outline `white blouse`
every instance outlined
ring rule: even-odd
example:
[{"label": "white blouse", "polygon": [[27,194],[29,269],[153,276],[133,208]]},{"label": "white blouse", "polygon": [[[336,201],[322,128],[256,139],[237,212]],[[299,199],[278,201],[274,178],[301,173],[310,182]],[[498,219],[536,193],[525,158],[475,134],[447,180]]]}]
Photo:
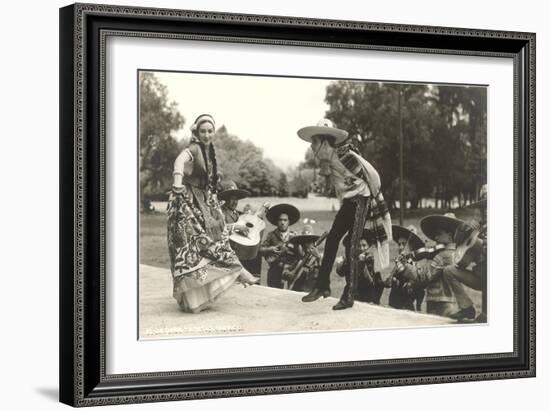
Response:
[{"label": "white blouse", "polygon": [[178,187],[182,185],[182,181],[183,175],[187,175],[191,174],[193,167],[193,156],[189,149],[184,149],[177,157],[174,163],[173,178],[174,176],[174,186]]}]

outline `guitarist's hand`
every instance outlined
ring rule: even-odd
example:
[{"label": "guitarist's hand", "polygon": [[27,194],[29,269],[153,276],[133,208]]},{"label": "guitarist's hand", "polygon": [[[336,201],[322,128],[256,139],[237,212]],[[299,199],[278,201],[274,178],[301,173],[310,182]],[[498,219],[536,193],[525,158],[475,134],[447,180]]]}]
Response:
[{"label": "guitarist's hand", "polygon": [[290,283],[295,280],[295,275],[290,271],[284,270],[282,274],[282,279]]},{"label": "guitarist's hand", "polygon": [[280,256],[281,253],[279,247],[275,246],[272,246],[267,249],[270,254],[277,257]]},{"label": "guitarist's hand", "polygon": [[234,231],[245,236],[248,236],[249,232],[249,228],[246,225],[236,224],[233,227],[233,231]]},{"label": "guitarist's hand", "polygon": [[480,223],[476,220],[471,219],[468,223],[473,229],[473,230],[478,231],[481,229]]}]

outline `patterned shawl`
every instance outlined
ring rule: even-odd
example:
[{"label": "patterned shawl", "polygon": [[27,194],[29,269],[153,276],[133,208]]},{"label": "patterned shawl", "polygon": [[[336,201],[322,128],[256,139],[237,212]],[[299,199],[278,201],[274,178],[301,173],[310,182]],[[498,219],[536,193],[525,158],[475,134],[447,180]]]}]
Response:
[{"label": "patterned shawl", "polygon": [[371,194],[368,200],[367,208],[368,212],[366,216],[359,220],[365,220],[364,228],[369,244],[375,245],[378,251],[379,262],[382,268],[386,268],[390,264],[389,257],[389,243],[392,239],[391,218],[388,208],[381,191],[381,182],[380,177],[377,171],[369,162],[359,155],[356,148],[352,144],[348,143],[337,148],[337,155],[344,167],[356,177],[364,181],[367,185]]}]

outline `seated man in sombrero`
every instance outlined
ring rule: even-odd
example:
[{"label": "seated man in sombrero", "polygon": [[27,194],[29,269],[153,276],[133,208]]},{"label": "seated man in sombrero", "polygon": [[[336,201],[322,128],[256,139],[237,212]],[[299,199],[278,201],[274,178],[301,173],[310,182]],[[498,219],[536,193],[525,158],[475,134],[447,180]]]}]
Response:
[{"label": "seated man in sombrero", "polygon": [[314,287],[316,281],[321,260],[321,254],[316,247],[316,244],[322,236],[314,234],[312,225],[306,224],[303,228],[301,234],[294,237],[289,240],[288,245],[289,251],[296,257],[288,261],[283,270],[283,278],[287,283],[289,289],[296,291],[311,291]]},{"label": "seated man in sombrero", "polygon": [[[460,321],[473,319],[477,322],[486,322],[487,304],[487,204],[486,200],[487,188],[485,184],[480,191],[480,200],[467,207],[479,210],[479,221],[474,221],[463,223],[458,227],[454,235],[454,239],[457,249],[455,264],[445,267],[443,271],[443,276],[453,290],[459,309],[449,316]],[[481,313],[477,317],[473,302],[463,288],[462,283],[473,290],[482,291]]]},{"label": "seated man in sombrero", "polygon": [[277,227],[274,230],[268,233],[260,248],[260,253],[266,260],[269,266],[267,274],[267,286],[277,288],[283,288],[283,282],[282,273],[288,257],[287,246],[288,241],[296,235],[296,232],[289,229],[289,226],[293,225],[299,220],[300,216],[298,209],[290,204],[283,203],[272,206],[266,211],[266,217],[269,222]]},{"label": "seated man in sombrero", "polygon": [[415,226],[404,227],[399,225],[392,225],[392,236],[398,247],[398,254],[392,271],[385,281],[386,286],[391,288],[389,296],[389,305],[394,308],[420,311],[425,295],[424,287],[418,282],[418,274],[417,259],[424,258],[422,254],[415,255],[414,251],[425,248],[425,242],[417,235]]},{"label": "seated man in sombrero", "polygon": [[454,265],[456,253],[456,245],[454,241],[454,234],[463,221],[455,217],[454,213],[447,213],[443,215],[430,215],[423,218],[420,222],[421,231],[438,245],[444,245],[443,249],[433,258],[430,266],[430,270],[422,280],[426,287],[426,294],[427,312],[433,314],[444,316],[450,316],[455,311],[454,308],[456,304],[453,292],[448,282],[443,275],[443,271],[445,267]]},{"label": "seated man in sombrero", "polygon": [[[368,230],[364,230],[359,243],[359,251],[357,267],[358,271],[355,298],[358,301],[366,302],[376,304],[380,304],[380,300],[384,290],[384,284],[380,272],[375,270],[374,257],[371,251],[369,243],[371,243],[370,237],[372,237]],[[346,285],[350,282],[350,251],[351,241],[348,234],[342,241],[345,248],[345,257],[336,259],[336,273],[346,279]]]},{"label": "seated man in sombrero", "polygon": [[373,244],[377,249],[381,267],[389,266],[389,246],[388,242],[391,238],[391,218],[381,192],[381,184],[379,175],[372,165],[364,159],[348,137],[348,132],[334,127],[329,119],[321,119],[317,125],[303,128],[297,132],[301,139],[311,144],[312,151],[321,164],[320,174],[328,177],[338,197],[341,201],[341,205],[336,215],[327,238],[318,278],[314,289],[307,295],[302,298],[302,302],[311,302],[330,295],[330,277],[340,242],[347,233],[351,233],[350,258],[350,279],[339,301],[333,309],[345,309],[353,306],[356,289],[358,270],[359,243],[364,229],[368,228],[374,233]]},{"label": "seated man in sombrero", "polygon": [[[226,224],[228,225],[229,231],[238,231],[246,235],[248,232],[248,227],[244,224],[239,224],[239,218],[245,211],[242,212],[237,209],[239,201],[250,196],[250,192],[243,189],[239,189],[236,183],[232,180],[225,180],[220,183],[220,189],[218,193],[218,199],[223,201],[222,210]],[[239,260],[245,269],[259,279],[261,271],[261,256],[258,254],[254,259],[242,259],[242,256],[237,253]]]},{"label": "seated man in sombrero", "polygon": [[[230,180],[225,180],[220,183],[220,189],[218,193],[218,199],[223,201],[223,204],[221,208],[227,225],[231,225],[236,224],[242,214],[243,213],[237,210],[239,200],[246,198],[251,194],[247,190],[239,189],[234,181]],[[230,226],[230,228],[246,231],[247,227],[245,226],[238,226],[234,227]]]}]

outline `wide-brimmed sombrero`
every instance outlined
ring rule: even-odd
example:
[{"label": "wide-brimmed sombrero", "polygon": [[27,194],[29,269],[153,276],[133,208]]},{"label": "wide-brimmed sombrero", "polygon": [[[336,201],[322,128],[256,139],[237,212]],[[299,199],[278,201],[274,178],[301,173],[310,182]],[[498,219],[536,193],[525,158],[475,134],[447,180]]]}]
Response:
[{"label": "wide-brimmed sombrero", "polygon": [[289,239],[289,242],[294,242],[292,243],[300,244],[317,241],[320,237],[320,235],[315,235],[313,229],[314,228],[310,225],[305,225],[302,230],[300,235],[298,235]]},{"label": "wide-brimmed sombrero", "polygon": [[237,186],[235,182],[231,180],[227,180],[220,184],[220,189],[218,193],[218,198],[225,201],[231,197],[235,197],[239,200],[250,196],[250,192],[246,190],[240,189]]},{"label": "wide-brimmed sombrero", "polygon": [[292,205],[286,203],[282,203],[270,207],[266,213],[266,217],[269,222],[274,225],[277,225],[278,220],[280,215],[284,213],[288,216],[289,220],[289,225],[293,225],[298,221],[300,217],[300,213],[298,209]]},{"label": "wide-brimmed sombrero", "polygon": [[329,135],[335,138],[334,144],[338,144],[342,142],[348,138],[348,132],[334,127],[332,121],[328,119],[320,119],[316,126],[310,126],[302,128],[297,132],[298,136],[303,140],[311,143],[313,136],[318,135]]},{"label": "wide-brimmed sombrero", "polygon": [[479,200],[467,206],[466,208],[486,208],[487,206],[487,185],[485,184],[481,186],[479,194]]},{"label": "wide-brimmed sombrero", "polygon": [[425,242],[416,234],[416,228],[412,225],[406,228],[402,226],[398,225],[392,225],[392,234],[393,240],[397,242],[399,238],[403,238],[407,239],[409,248],[411,250],[417,250],[417,249],[425,246]]},{"label": "wide-brimmed sombrero", "polygon": [[431,240],[436,241],[435,236],[438,230],[443,230],[450,233],[451,237],[453,237],[458,226],[462,224],[464,221],[456,218],[454,213],[447,213],[443,215],[430,215],[425,217],[421,219],[420,224],[421,229],[424,234]]}]

